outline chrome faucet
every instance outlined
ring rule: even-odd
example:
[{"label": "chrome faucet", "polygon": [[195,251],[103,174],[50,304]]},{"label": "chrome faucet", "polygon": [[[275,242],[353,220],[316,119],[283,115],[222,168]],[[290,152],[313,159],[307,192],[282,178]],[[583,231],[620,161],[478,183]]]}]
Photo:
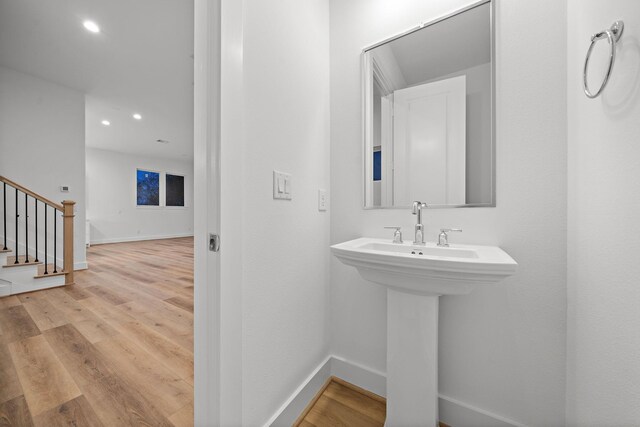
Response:
[{"label": "chrome faucet", "polygon": [[415,201],[413,204],[412,214],[417,216],[417,222],[415,226],[415,233],[414,240],[413,244],[418,245],[425,245],[424,234],[424,227],[422,223],[422,209],[428,208],[427,204],[423,203],[419,201]]}]

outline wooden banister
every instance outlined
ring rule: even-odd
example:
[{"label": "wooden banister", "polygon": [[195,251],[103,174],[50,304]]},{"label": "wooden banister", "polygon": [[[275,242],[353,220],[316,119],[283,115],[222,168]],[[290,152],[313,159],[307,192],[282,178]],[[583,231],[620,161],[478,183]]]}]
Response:
[{"label": "wooden banister", "polygon": [[3,182],[12,187],[17,189],[22,192],[44,203],[49,205],[62,212],[64,212],[64,207],[59,203],[54,202],[12,181],[7,178],[0,176],[0,182]]},{"label": "wooden banister", "polygon": [[63,269],[65,273],[65,285],[70,285],[74,284],[74,208],[75,202],[73,201],[66,200],[62,202],[63,210]]}]

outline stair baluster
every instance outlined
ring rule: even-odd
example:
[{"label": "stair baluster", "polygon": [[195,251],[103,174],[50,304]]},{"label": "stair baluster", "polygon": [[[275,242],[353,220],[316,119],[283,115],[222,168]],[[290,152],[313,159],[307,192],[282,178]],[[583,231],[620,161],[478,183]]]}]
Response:
[{"label": "stair baluster", "polygon": [[53,242],[54,248],[53,269],[54,267],[53,273],[57,273],[57,211],[54,207],[54,235]]},{"label": "stair baluster", "polygon": [[39,262],[38,255],[38,199],[34,198],[35,223],[35,263]]},{"label": "stair baluster", "polygon": [[44,243],[45,247],[44,251],[45,255],[44,264],[44,275],[48,275],[48,250],[47,252],[48,246],[48,220],[47,218],[48,204],[44,203],[44,209],[45,217],[44,215],[45,233],[45,241]]},{"label": "stair baluster", "polygon": [[18,246],[19,236],[18,238],[19,225],[18,218],[19,220],[18,203],[18,190],[16,187],[15,192],[15,212],[16,216],[15,225],[15,259],[14,264],[19,264],[19,255]]},{"label": "stair baluster", "polygon": [[29,263],[29,258],[28,249],[29,245],[28,234],[28,194],[25,193],[25,263]]},{"label": "stair baluster", "polygon": [[4,230],[3,228],[4,233],[3,235],[4,239],[4,243],[3,250],[6,251],[8,250],[7,243],[7,226],[6,197],[6,183],[3,183],[3,222]]}]

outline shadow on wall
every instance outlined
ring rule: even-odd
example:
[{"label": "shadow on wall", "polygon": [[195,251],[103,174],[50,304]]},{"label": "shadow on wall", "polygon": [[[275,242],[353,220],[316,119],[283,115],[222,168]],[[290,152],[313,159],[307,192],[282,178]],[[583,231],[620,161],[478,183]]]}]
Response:
[{"label": "shadow on wall", "polygon": [[607,87],[602,96],[602,100],[605,114],[611,118],[622,118],[634,108],[640,86],[640,44],[637,38],[623,34],[617,46],[616,61],[614,65],[611,77]]}]

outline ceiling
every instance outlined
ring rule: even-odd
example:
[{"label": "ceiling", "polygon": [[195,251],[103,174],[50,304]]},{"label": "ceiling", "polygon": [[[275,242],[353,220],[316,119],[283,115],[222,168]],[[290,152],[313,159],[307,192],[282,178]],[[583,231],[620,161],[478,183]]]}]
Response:
[{"label": "ceiling", "polygon": [[[86,146],[137,154],[173,158],[193,158],[193,0],[0,0],[0,65],[78,90],[86,94]],[[83,27],[83,21],[90,19],[100,25],[101,33],[92,34]],[[133,120],[132,113],[142,114],[142,120]],[[168,140],[170,144],[158,144],[157,139]],[[110,120],[111,126],[102,125],[101,120]]]},{"label": "ceiling", "polygon": [[490,2],[479,6],[400,38],[394,40],[380,48],[388,47],[392,52],[407,85],[413,85],[492,61],[491,60],[491,19]]}]

